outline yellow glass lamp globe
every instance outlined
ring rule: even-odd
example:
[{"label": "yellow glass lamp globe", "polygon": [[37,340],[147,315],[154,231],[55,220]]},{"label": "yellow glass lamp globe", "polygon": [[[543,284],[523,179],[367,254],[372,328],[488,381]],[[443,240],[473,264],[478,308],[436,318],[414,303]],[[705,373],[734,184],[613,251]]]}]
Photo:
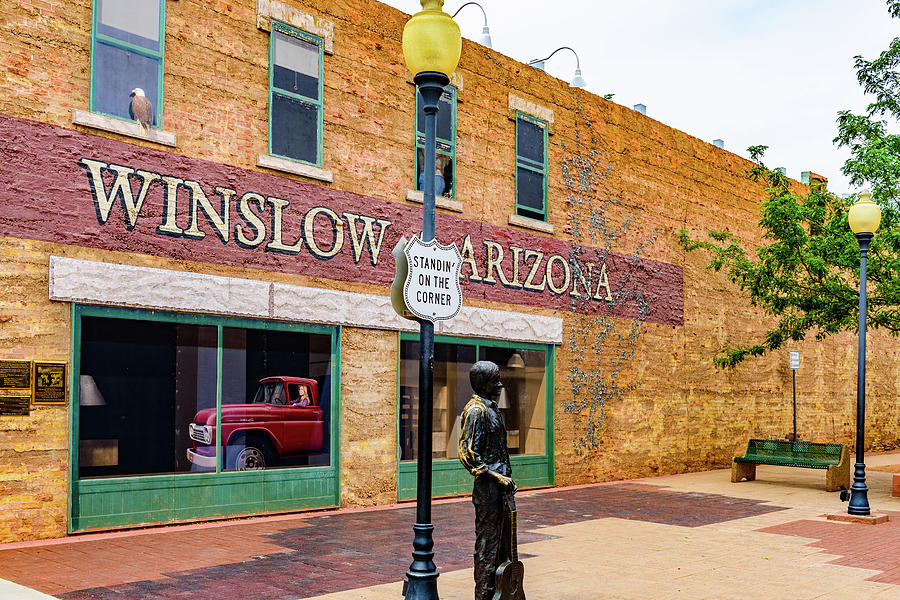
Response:
[{"label": "yellow glass lamp globe", "polygon": [[442,11],[444,0],[420,0],[423,10],[413,15],[403,28],[402,45],[405,62],[413,76],[424,72],[437,72],[449,76],[456,70],[461,52],[461,36],[459,27],[448,14]]},{"label": "yellow glass lamp globe", "polygon": [[872,193],[868,190],[864,190],[859,193],[858,201],[853,204],[849,210],[848,218],[850,227],[854,234],[865,233],[875,233],[880,223],[881,215],[881,210],[879,206],[872,201]]}]

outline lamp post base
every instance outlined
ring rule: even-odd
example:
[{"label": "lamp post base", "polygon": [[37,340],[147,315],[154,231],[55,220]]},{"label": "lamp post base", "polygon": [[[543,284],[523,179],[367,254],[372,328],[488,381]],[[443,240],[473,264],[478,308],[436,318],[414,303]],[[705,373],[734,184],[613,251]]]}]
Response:
[{"label": "lamp post base", "polygon": [[854,472],[854,481],[850,490],[850,498],[848,508],[848,514],[856,516],[867,516],[871,513],[867,495],[868,489],[865,482],[865,464],[861,462],[856,462]]},{"label": "lamp post base", "polygon": [[408,600],[439,600],[436,581],[439,575],[433,560],[433,541],[432,534],[435,527],[431,524],[416,523],[413,527],[415,533],[413,554],[414,560],[406,574],[407,578],[403,585],[403,595]]},{"label": "lamp post base", "polygon": [[889,515],[882,513],[873,513],[869,515],[854,515],[841,511],[842,512],[831,513],[826,515],[827,520],[852,523],[869,524],[875,525],[885,523],[889,521]]}]

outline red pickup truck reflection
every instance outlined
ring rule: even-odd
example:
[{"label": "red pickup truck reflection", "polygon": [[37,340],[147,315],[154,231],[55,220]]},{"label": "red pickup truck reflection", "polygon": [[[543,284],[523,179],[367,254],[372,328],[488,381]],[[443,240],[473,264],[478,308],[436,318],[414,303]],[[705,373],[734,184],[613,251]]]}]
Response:
[{"label": "red pickup truck reflection", "polygon": [[[318,453],[324,449],[325,423],[315,380],[288,376],[264,377],[253,399],[247,404],[229,404],[221,406],[221,432],[225,450],[223,465],[225,469],[246,470],[266,469],[284,459]],[[189,425],[189,434],[194,447],[187,449],[187,459],[201,469],[214,469],[216,465],[216,409],[200,410]]]}]

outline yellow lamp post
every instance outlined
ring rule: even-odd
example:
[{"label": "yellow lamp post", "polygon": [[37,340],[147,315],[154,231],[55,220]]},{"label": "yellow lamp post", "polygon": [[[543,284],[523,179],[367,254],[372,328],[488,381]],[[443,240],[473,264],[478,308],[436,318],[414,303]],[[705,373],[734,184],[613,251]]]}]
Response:
[{"label": "yellow lamp post", "polygon": [[[423,186],[424,195],[422,241],[428,243],[435,238],[435,190],[436,124],[440,98],[451,74],[456,70],[461,51],[461,37],[459,27],[448,14],[442,11],[443,0],[420,0],[423,10],[413,16],[404,27],[402,45],[405,62],[422,97],[425,119],[424,177]],[[438,600],[437,583],[438,572],[433,561],[433,527],[431,523],[432,457],[432,432],[434,325],[432,321],[420,320],[419,403],[417,427],[417,509],[413,545],[413,561],[406,574],[407,580],[404,585],[404,594],[407,600]]]},{"label": "yellow lamp post", "polygon": [[872,195],[867,189],[859,193],[858,201],[850,208],[848,218],[850,227],[858,241],[860,248],[859,338],[858,353],[856,459],[854,470],[854,480],[851,487],[848,513],[852,515],[870,515],[870,511],[865,480],[864,447],[865,407],[866,317],[866,266],[868,247],[880,223],[881,215],[881,208],[872,201]]}]

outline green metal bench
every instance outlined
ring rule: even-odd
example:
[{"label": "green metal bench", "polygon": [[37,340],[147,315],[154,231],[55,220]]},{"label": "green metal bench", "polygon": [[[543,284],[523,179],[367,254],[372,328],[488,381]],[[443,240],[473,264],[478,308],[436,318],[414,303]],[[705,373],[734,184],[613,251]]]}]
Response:
[{"label": "green metal bench", "polygon": [[750,481],[756,480],[756,464],[762,464],[819,469],[826,469],[826,491],[837,491],[841,489],[849,489],[851,484],[851,474],[848,450],[841,444],[837,444],[779,440],[750,439],[744,456],[738,456],[733,459],[731,482],[736,483],[746,479]]}]

